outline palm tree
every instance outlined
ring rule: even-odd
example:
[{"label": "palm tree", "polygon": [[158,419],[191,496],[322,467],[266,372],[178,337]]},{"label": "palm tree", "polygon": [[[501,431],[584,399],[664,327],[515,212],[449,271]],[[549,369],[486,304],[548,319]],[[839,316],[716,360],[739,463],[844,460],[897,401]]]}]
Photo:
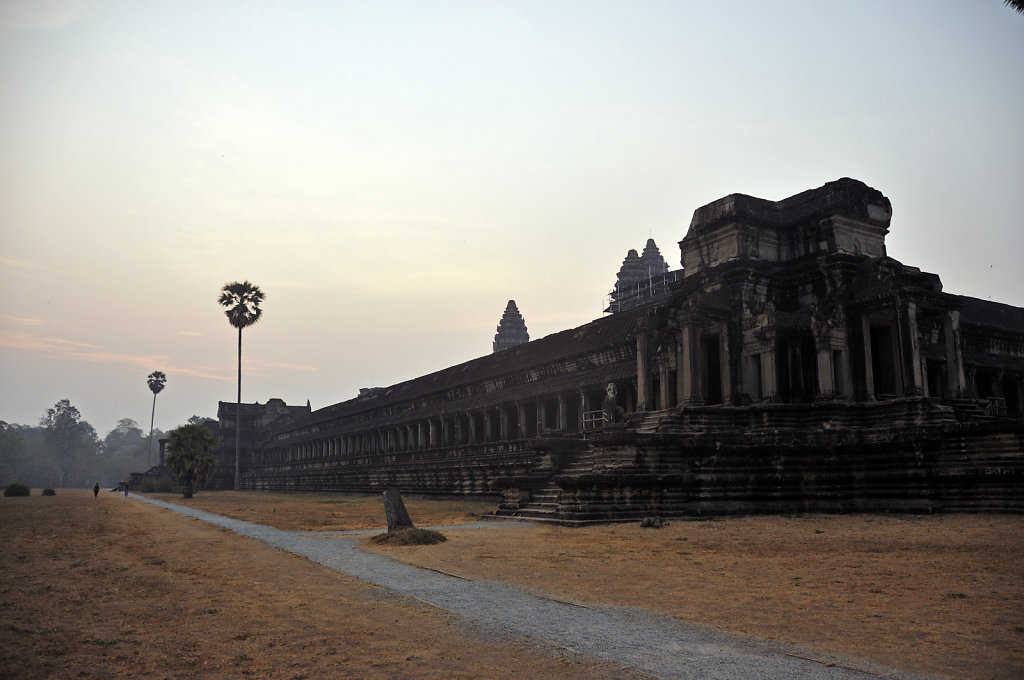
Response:
[{"label": "palm tree", "polygon": [[156,395],[163,390],[167,379],[165,374],[160,371],[154,371],[147,377],[147,381],[149,388],[153,393],[153,403],[151,415],[151,427],[147,449],[147,464],[152,466],[152,441],[154,428]]},{"label": "palm tree", "polygon": [[1020,13],[1024,14],[1024,0],[1004,0],[1004,4],[1009,7]]},{"label": "palm tree", "polygon": [[203,425],[188,424],[177,427],[168,433],[167,455],[165,461],[166,465],[184,485],[184,498],[192,498],[194,491],[194,483],[202,484],[217,467],[217,460],[213,452],[217,445],[217,438]]},{"label": "palm tree", "polygon": [[234,489],[239,489],[240,483],[240,460],[239,456],[240,444],[241,404],[241,369],[242,329],[256,323],[261,317],[262,311],[258,305],[264,300],[264,294],[255,284],[246,281],[228,283],[223,288],[218,300],[219,304],[226,308],[225,313],[231,325],[238,329],[238,382],[236,417]]}]

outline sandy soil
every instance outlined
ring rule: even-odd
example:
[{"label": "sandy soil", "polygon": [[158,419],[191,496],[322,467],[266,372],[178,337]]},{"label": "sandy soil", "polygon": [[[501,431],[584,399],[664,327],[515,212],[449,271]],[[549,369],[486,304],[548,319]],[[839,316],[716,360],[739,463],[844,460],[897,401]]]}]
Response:
[{"label": "sandy soil", "polygon": [[[592,665],[510,641],[487,642],[430,607],[393,597],[284,552],[113,494],[59,491],[57,498],[0,499],[0,532],[7,550],[0,554],[0,608],[6,619],[0,633],[0,677],[138,677],[143,670],[152,677],[552,677],[629,677],[620,669]],[[961,678],[1024,678],[1024,518],[1000,516],[811,516],[676,522],[660,530],[618,525],[574,529],[541,526],[508,531],[448,530],[448,543],[418,547],[364,547],[405,561],[465,576],[519,583],[542,594],[582,601],[643,607],[726,630],[867,658],[902,670]],[[191,506],[288,530],[336,530],[380,527],[384,520],[380,496],[298,495],[223,492],[199,494]],[[405,498],[412,519],[420,526],[473,522],[488,503]],[[180,496],[158,495],[163,501],[182,502]]]},{"label": "sandy soil", "polygon": [[622,668],[580,660],[552,648],[515,640],[485,640],[452,618],[414,600],[399,598],[286,552],[182,516],[105,491],[94,501],[91,491],[58,491],[56,497],[41,497],[38,490],[29,498],[0,498],[0,574],[0,678],[279,678],[293,680],[328,678],[631,678]]}]

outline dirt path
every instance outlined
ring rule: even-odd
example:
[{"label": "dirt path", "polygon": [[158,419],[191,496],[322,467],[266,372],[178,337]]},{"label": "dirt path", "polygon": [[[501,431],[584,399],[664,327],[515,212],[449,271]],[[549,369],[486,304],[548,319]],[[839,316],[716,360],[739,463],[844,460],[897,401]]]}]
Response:
[{"label": "dirt path", "polygon": [[[568,650],[615,663],[661,678],[696,677],[738,680],[811,678],[853,680],[906,677],[891,670],[879,669],[863,660],[838,659],[810,651],[767,644],[702,628],[632,608],[590,606],[535,596],[507,584],[472,580],[414,567],[356,549],[353,538],[336,534],[286,531],[139,496],[137,498],[293,552],[353,577],[382,586],[398,594],[410,596],[462,617],[494,634],[513,634],[543,641]],[[518,531],[522,525],[502,526],[495,524],[489,531]]]}]

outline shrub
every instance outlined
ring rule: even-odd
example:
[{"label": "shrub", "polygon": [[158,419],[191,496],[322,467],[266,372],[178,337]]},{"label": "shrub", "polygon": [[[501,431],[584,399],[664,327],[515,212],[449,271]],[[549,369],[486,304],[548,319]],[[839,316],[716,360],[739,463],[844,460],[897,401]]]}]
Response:
[{"label": "shrub", "polygon": [[42,492],[43,497],[44,496],[55,496],[56,494],[54,489],[50,488],[45,488]]},{"label": "shrub", "polygon": [[375,543],[382,544],[405,545],[427,545],[436,544],[447,540],[446,536],[440,532],[434,530],[413,528],[389,532],[374,536],[371,540]]},{"label": "shrub", "polygon": [[4,493],[4,497],[23,496],[30,496],[30,490],[28,486],[18,483],[12,483],[5,488]]}]

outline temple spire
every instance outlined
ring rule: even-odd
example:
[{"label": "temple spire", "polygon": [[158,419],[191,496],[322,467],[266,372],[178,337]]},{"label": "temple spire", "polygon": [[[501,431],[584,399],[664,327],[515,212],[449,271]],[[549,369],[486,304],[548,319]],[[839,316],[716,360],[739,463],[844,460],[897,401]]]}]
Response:
[{"label": "temple spire", "polygon": [[527,328],[514,300],[509,300],[498,326],[493,345],[493,351],[496,352],[529,342],[529,337]]}]

